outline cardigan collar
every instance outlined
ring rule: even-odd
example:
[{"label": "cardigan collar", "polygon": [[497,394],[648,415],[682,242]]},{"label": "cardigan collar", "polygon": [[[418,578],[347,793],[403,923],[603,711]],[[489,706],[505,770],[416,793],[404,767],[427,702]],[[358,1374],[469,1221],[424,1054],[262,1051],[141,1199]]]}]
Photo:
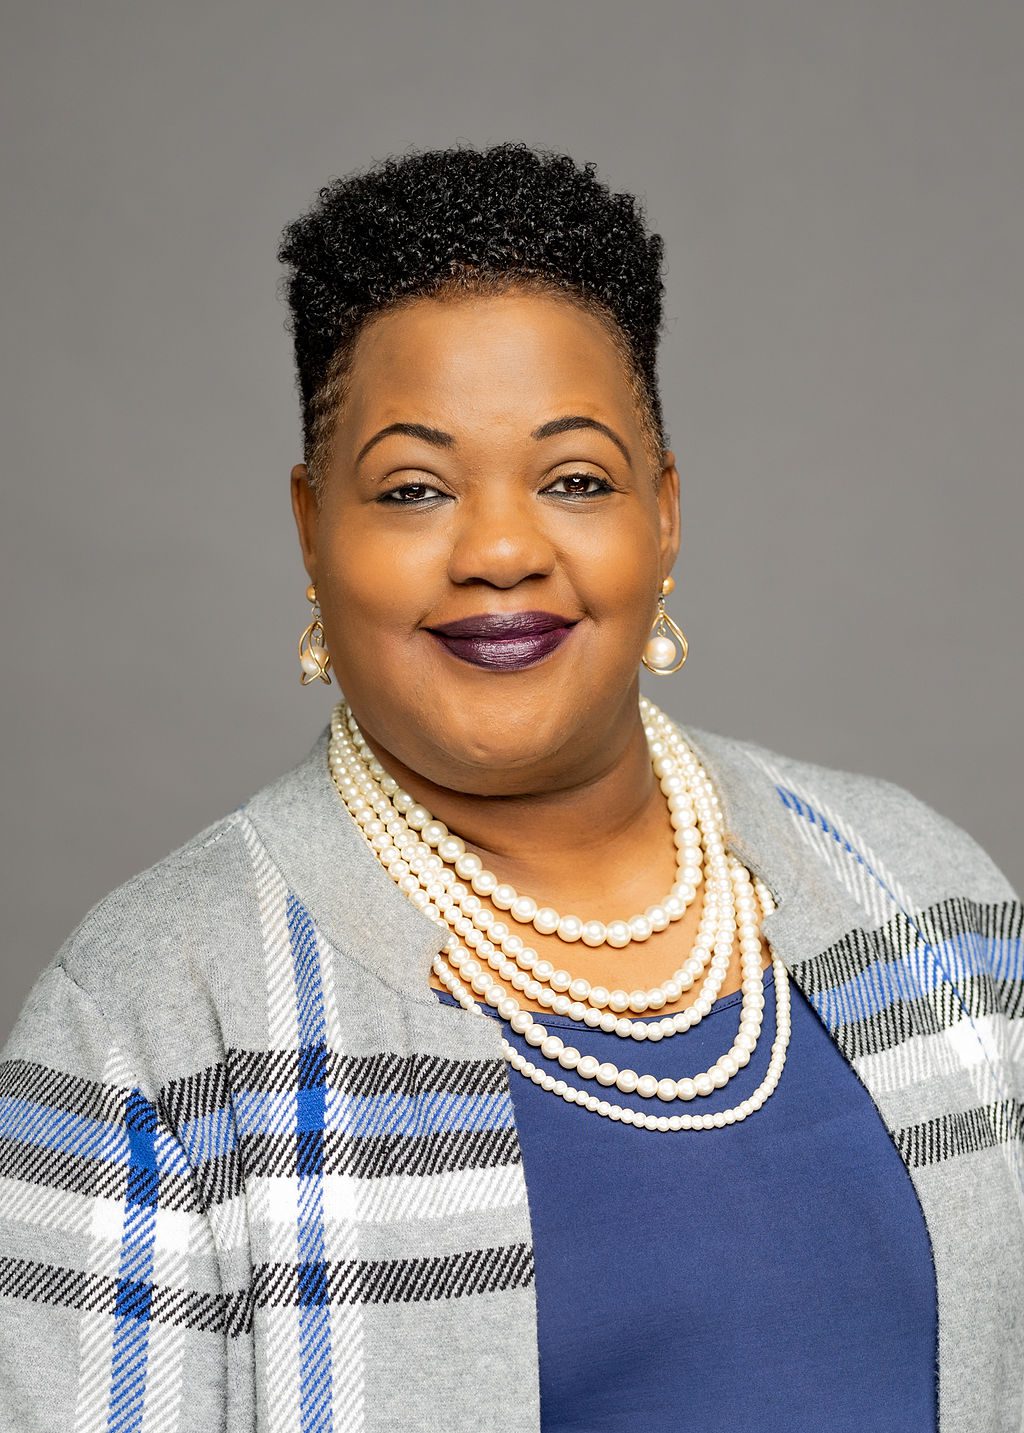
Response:
[{"label": "cardigan collar", "polygon": [[[438,1002],[428,980],[431,963],[441,944],[438,927],[402,894],[377,859],[342,802],[328,770],[327,755],[331,728],[328,720],[305,758],[250,798],[243,808],[289,888],[301,900],[329,943],[367,967],[404,998],[435,1006]],[[727,848],[768,885],[777,906],[762,922],[764,937],[787,967],[817,953],[858,923],[858,907],[824,862],[808,851],[808,806],[766,771],[756,755],[772,759],[777,754],[746,741],[675,723],[704,766],[720,799]]]}]

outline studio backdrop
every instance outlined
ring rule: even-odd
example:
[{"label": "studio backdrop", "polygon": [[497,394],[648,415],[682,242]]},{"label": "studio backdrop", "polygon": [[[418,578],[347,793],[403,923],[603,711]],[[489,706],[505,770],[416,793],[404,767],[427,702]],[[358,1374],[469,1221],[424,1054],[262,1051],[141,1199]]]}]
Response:
[{"label": "studio backdrop", "polygon": [[289,467],[301,458],[299,412],[275,253],[281,230],[328,179],[408,149],[518,139],[593,162],[607,184],[640,195],[666,250],[666,316],[659,367],[665,417],[681,476],[682,541],[671,608],[690,641],[687,665],[670,689],[646,675],[642,687],[680,720],[825,764],[891,778],[964,826],[1022,888],[1020,784],[1024,371],[1022,133],[1023,8],[1017,2],[730,0],[726,3],[384,3],[359,7],[304,3],[6,4],[3,53],[3,511],[0,574],[4,627],[1,1034],[5,1034],[36,975],[94,902],[301,758],[328,716],[337,688],[301,687],[295,645],[310,612],[288,492]]}]

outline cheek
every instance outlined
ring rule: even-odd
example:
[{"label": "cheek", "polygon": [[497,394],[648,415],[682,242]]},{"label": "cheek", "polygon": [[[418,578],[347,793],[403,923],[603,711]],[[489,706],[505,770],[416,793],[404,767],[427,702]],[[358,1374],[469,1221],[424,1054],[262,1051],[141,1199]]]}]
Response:
[{"label": "cheek", "polygon": [[382,541],[379,533],[355,533],[350,526],[325,548],[322,544],[321,602],[328,645],[339,686],[352,701],[377,723],[373,730],[382,731],[380,705],[386,693],[402,692],[402,703],[415,702],[421,662],[417,645],[427,640],[418,628],[438,605],[431,595],[430,563],[414,559],[392,540]]},{"label": "cheek", "polygon": [[345,636],[356,642],[388,640],[415,626],[422,612],[429,611],[429,561],[423,552],[412,554],[404,550],[403,545],[379,531],[362,530],[353,522],[321,550],[324,559],[324,585],[329,593],[332,611],[343,626]]},{"label": "cheek", "polygon": [[572,563],[578,593],[593,619],[606,627],[613,626],[625,635],[646,630],[653,618],[657,597],[659,550],[646,525],[632,524],[629,530],[624,523],[614,531],[603,535],[603,539],[587,556],[585,561]]}]

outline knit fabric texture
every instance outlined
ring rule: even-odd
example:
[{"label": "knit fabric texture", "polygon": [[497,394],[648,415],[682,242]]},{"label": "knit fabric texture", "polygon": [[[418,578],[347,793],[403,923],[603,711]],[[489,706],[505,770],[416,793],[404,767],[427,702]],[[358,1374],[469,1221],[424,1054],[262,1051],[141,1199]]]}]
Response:
[{"label": "knit fabric texture", "polygon": [[[335,791],[327,766],[328,725],[305,758],[239,807],[95,904],[34,986],[0,1059],[0,1429],[191,1433],[252,1430],[507,1430],[540,1433],[535,1251],[522,1158],[500,1021],[439,1002],[426,977],[444,933],[393,884]],[[769,887],[778,905],[764,920],[764,936],[874,1104],[915,1189],[931,1245],[938,1309],[935,1374],[940,1433],[1021,1433],[1024,1428],[1024,982],[1021,902],[1002,872],[967,832],[899,785],[799,760],[752,742],[681,726],[721,797],[727,846]],[[664,1134],[623,1126],[642,1158],[643,1140],[728,1140],[735,1127]],[[814,1180],[774,1216],[797,1229]],[[699,1224],[686,1227],[690,1258],[700,1258]]]}]

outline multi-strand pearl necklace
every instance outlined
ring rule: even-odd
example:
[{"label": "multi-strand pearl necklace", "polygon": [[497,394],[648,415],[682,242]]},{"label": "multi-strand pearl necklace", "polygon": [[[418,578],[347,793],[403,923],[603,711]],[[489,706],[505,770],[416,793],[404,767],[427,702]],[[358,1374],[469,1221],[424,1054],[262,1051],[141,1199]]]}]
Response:
[{"label": "multi-strand pearl necklace", "polygon": [[[406,896],[450,934],[432,963],[435,973],[464,1009],[483,1014],[471,991],[483,997],[527,1043],[580,1077],[647,1098],[688,1101],[723,1087],[750,1059],[760,1034],[764,1002],[762,954],[757,906],[764,915],[775,907],[768,889],[725,850],[719,801],[701,764],[674,725],[652,702],[639,698],[653,767],[667,801],[677,849],[677,880],[666,899],[627,921],[589,922],[540,905],[501,882],[381,766],[364,739],[346,701],[339,702],[332,713],[329,767],[337,789],[376,855]],[[691,1078],[660,1079],[584,1055],[549,1032],[502,984],[502,980],[554,1013],[625,1038],[656,1041],[693,1027],[709,1012],[728,971],[736,932],[740,935],[743,996],[739,1032],[731,1048],[708,1069]],[[646,939],[686,912],[703,877],[702,860],[710,867],[697,941],[687,961],[662,986],[629,992],[594,985],[543,959],[480,899],[482,895],[520,924],[570,943],[621,946]],[[766,1076],[755,1092],[733,1109],[702,1115],[652,1115],[612,1103],[541,1070],[503,1037],[502,1047],[509,1064],[541,1087],[613,1120],[659,1131],[718,1128],[737,1122],[760,1107],[775,1088],[784,1065],[790,1030],[789,988],[784,965],[772,957],[776,997],[776,1034]],[[622,1012],[656,1010],[678,999],[709,966],[694,1002],[685,1010],[655,1022],[631,1020]]]}]

